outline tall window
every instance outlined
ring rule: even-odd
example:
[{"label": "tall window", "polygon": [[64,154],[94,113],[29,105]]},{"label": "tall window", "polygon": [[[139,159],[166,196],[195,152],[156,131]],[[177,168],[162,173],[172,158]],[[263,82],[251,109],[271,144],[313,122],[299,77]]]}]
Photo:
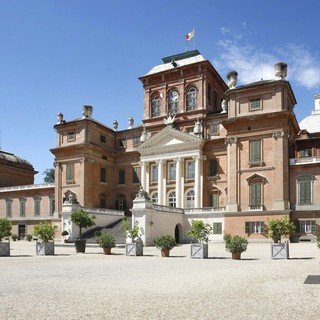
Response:
[{"label": "tall window", "polygon": [[195,193],[194,190],[190,190],[187,192],[186,199],[186,208],[194,208],[195,197]]},{"label": "tall window", "polygon": [[158,166],[156,164],[152,164],[151,167],[151,182],[157,182],[158,180]]},{"label": "tall window", "polygon": [[106,169],[105,167],[100,167],[100,182],[105,183],[106,183],[107,176]]},{"label": "tall window", "polygon": [[196,110],[197,100],[197,91],[195,87],[190,87],[187,92],[186,103],[186,111]]},{"label": "tall window", "polygon": [[10,198],[6,198],[6,217],[12,217],[12,204],[13,200]]},{"label": "tall window", "polygon": [[216,124],[211,124],[210,127],[210,135],[218,135],[219,133],[219,125],[220,127],[219,123],[214,123]]},{"label": "tall window", "polygon": [[219,196],[218,192],[215,192],[209,195],[209,206],[213,208],[218,208],[219,206]]},{"label": "tall window", "polygon": [[190,179],[195,178],[195,161],[193,160],[187,160],[186,163],[186,178]]},{"label": "tall window", "polygon": [[218,160],[216,159],[210,159],[209,168],[209,176],[217,176],[218,174]]},{"label": "tall window", "polygon": [[39,216],[41,211],[41,197],[39,196],[34,196],[34,214],[35,216]]},{"label": "tall window", "polygon": [[75,132],[73,131],[71,131],[67,133],[67,141],[70,142],[75,141]]},{"label": "tall window", "polygon": [[158,192],[154,192],[153,194],[152,192],[151,198],[152,202],[156,204],[158,204]]},{"label": "tall window", "polygon": [[140,181],[140,167],[134,167],[133,170],[133,183],[139,183]]},{"label": "tall window", "polygon": [[178,91],[174,90],[173,90],[169,92],[168,103],[168,114],[173,115],[178,113],[179,99],[179,95]]},{"label": "tall window", "polygon": [[298,190],[298,204],[303,205],[308,205],[312,204],[312,195],[313,177],[309,175],[305,175],[297,178]]},{"label": "tall window", "polygon": [[176,207],[176,193],[177,192],[173,191],[169,193],[168,198],[168,205],[171,207]]},{"label": "tall window", "polygon": [[175,180],[176,178],[176,164],[175,162],[171,162],[169,163],[168,164],[168,180]]},{"label": "tall window", "polygon": [[213,234],[222,234],[222,223],[220,222],[215,222],[217,223],[213,223]]},{"label": "tall window", "polygon": [[50,195],[49,198],[49,216],[53,216],[54,215],[55,207],[55,198],[54,194],[52,195]]},{"label": "tall window", "polygon": [[260,209],[260,208],[262,204],[261,194],[262,188],[262,184],[260,183],[251,183],[250,186],[250,201],[249,206],[250,204],[251,209]]},{"label": "tall window", "polygon": [[120,194],[119,197],[119,198],[120,199],[116,200],[116,206],[117,210],[124,211],[126,210],[126,198],[124,194]]},{"label": "tall window", "polygon": [[262,221],[254,221],[252,222],[246,222],[245,225],[245,230],[247,234],[259,234],[264,232],[264,222]]},{"label": "tall window", "polygon": [[20,199],[19,197],[20,211],[20,217],[25,217],[26,215],[26,198],[22,197]]},{"label": "tall window", "polygon": [[254,140],[249,142],[250,146],[250,155],[249,159],[250,163],[261,162],[262,160],[262,152],[261,148],[262,144],[261,140]]},{"label": "tall window", "polygon": [[121,184],[125,184],[125,170],[119,170],[118,175],[118,183]]},{"label": "tall window", "polygon": [[66,165],[66,182],[69,183],[74,183],[74,163],[70,163]]},{"label": "tall window", "polygon": [[159,94],[157,94],[153,96],[151,103],[151,117],[155,117],[160,116],[160,104],[161,98]]}]

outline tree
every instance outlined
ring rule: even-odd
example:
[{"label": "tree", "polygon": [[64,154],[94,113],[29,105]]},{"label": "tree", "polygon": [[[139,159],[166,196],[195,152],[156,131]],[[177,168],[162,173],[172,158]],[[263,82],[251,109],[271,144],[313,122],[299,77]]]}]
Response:
[{"label": "tree", "polygon": [[267,236],[269,236],[273,239],[275,243],[281,243],[281,239],[284,235],[284,237],[289,237],[295,230],[295,225],[289,220],[288,216],[285,216],[280,219],[274,219],[269,221],[266,227],[267,232],[268,232]]},{"label": "tree", "polygon": [[43,173],[44,177],[45,176],[43,180],[44,183],[54,183],[55,181],[55,169],[53,168],[49,169],[46,169]]},{"label": "tree", "polygon": [[71,215],[71,221],[79,227],[79,239],[81,239],[82,233],[82,228],[87,228],[91,227],[96,224],[95,223],[94,221],[95,217],[94,215],[92,216],[90,216],[81,209],[82,210],[72,212]]}]

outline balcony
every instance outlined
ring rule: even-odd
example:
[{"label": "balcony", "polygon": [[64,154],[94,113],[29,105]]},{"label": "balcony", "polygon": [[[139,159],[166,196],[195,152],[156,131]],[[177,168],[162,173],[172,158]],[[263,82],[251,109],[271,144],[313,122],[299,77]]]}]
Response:
[{"label": "balcony", "polygon": [[249,205],[248,208],[249,206],[249,211],[262,211],[264,210],[264,206],[262,205]]},{"label": "balcony", "polygon": [[203,208],[190,208],[184,209],[184,213],[187,214],[208,214],[217,213],[221,213],[226,211],[226,207],[207,207]]},{"label": "balcony", "polygon": [[290,164],[291,166],[296,165],[302,165],[311,164],[320,163],[320,157],[304,157],[300,158],[291,158],[290,160]]}]

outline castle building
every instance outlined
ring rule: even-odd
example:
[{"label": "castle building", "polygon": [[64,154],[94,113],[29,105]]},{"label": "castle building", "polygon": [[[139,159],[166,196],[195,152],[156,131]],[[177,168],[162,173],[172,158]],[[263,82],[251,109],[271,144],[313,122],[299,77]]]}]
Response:
[{"label": "castle building", "polygon": [[[178,242],[188,241],[185,233],[193,219],[202,219],[212,225],[214,233],[210,240],[223,240],[223,233],[240,234],[258,242],[266,240],[265,227],[269,219],[287,216],[296,223],[297,228],[292,240],[314,240],[314,234],[320,222],[319,166],[320,138],[319,126],[315,125],[320,119],[320,96],[316,96],[314,113],[299,124],[294,113],[296,101],[291,85],[286,79],[287,67],[286,63],[278,63],[275,67],[275,78],[237,86],[237,71],[228,73],[226,83],[208,60],[203,57],[197,49],[163,58],[161,63],[139,78],[144,92],[143,124],[135,126],[133,118],[129,118],[127,130],[118,130],[117,120],[109,127],[94,119],[92,106],[83,106],[82,117],[72,120],[65,120],[62,113],[58,113],[58,121],[54,127],[57,133],[56,147],[51,150],[55,158],[54,219],[61,219],[61,229],[65,229],[70,223],[71,198],[87,212],[98,214],[102,226],[105,216],[119,216],[119,211],[133,216],[133,223],[138,223],[143,240],[147,245],[152,243],[153,238],[162,233],[174,234]],[[141,206],[141,195],[146,194],[146,204]]]}]

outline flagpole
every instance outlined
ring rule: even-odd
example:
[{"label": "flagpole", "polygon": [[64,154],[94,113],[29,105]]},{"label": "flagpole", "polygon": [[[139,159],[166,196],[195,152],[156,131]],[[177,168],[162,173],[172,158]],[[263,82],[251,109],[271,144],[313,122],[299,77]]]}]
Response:
[{"label": "flagpole", "polygon": [[193,51],[195,48],[195,38],[196,34],[195,31],[195,27],[193,30],[194,35],[193,38]]}]

